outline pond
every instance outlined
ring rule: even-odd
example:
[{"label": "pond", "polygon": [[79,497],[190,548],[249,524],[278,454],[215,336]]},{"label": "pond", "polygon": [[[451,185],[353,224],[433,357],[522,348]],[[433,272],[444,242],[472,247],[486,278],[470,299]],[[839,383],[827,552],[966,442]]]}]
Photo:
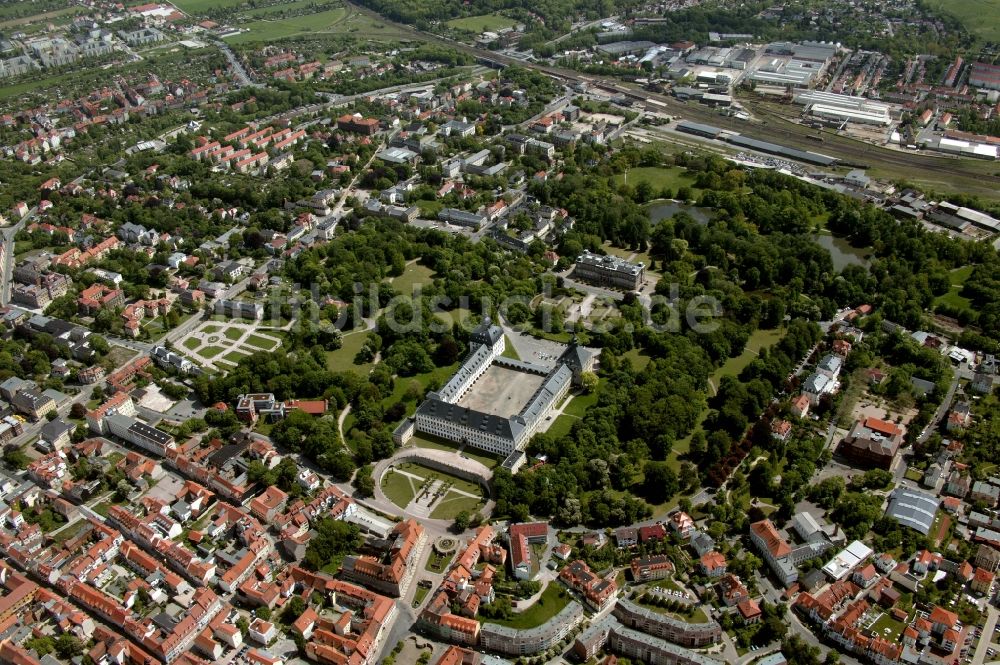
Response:
[{"label": "pond", "polygon": [[679,212],[685,212],[698,222],[702,224],[707,224],[710,219],[711,210],[690,205],[671,200],[663,200],[651,204],[648,208],[651,221],[655,223],[667,218],[671,217]]},{"label": "pond", "polygon": [[834,269],[839,272],[849,265],[857,265],[866,268],[871,264],[867,256],[871,250],[852,247],[845,239],[828,235],[814,235],[813,237],[816,242],[830,253]]}]

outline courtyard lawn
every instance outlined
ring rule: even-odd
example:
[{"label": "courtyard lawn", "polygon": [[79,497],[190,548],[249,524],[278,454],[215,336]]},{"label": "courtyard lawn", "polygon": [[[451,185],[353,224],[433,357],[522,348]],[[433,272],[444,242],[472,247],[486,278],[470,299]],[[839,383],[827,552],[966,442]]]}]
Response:
[{"label": "courtyard lawn", "polygon": [[468,458],[479,462],[488,468],[492,469],[499,465],[503,460],[499,457],[488,453],[472,446],[467,446],[462,450],[461,455]]},{"label": "courtyard lawn", "polygon": [[436,200],[427,200],[421,199],[414,202],[420,211],[420,217],[426,219],[436,219],[437,215],[444,206],[443,202]]},{"label": "courtyard lawn", "polygon": [[619,174],[614,177],[616,184],[621,184],[626,182],[633,187],[641,182],[648,182],[654,189],[656,195],[664,188],[670,188],[675,196],[678,188],[685,186],[689,187],[694,191],[695,176],[685,169],[678,167],[638,167],[627,170],[627,174]]},{"label": "courtyard lawn", "polygon": [[410,439],[410,443],[416,447],[439,450],[450,452],[457,452],[457,444],[424,434],[416,434]]},{"label": "courtyard lawn", "polygon": [[222,326],[211,324],[207,325],[203,325],[198,331],[206,334],[217,334],[222,330]]},{"label": "courtyard lawn", "polygon": [[242,329],[233,327],[228,327],[224,332],[225,337],[230,340],[233,341],[239,340],[243,336],[244,332]]},{"label": "courtyard lawn", "polygon": [[477,16],[467,17],[450,20],[446,24],[453,29],[476,33],[496,30],[516,26],[516,21],[507,17],[494,14],[486,14]]},{"label": "courtyard lawn", "polygon": [[433,274],[433,270],[414,262],[407,265],[403,273],[400,275],[391,279],[391,283],[394,289],[398,292],[405,295],[412,295],[414,287],[418,285],[422,286],[431,282]]},{"label": "courtyard lawn", "polygon": [[65,542],[78,535],[86,528],[90,525],[89,521],[84,519],[80,519],[64,527],[52,536],[54,541],[60,544]]},{"label": "courtyard lawn", "polygon": [[219,346],[213,345],[202,347],[197,353],[204,358],[209,359],[214,358],[225,350],[224,348]]},{"label": "courtyard lawn", "polygon": [[382,479],[381,484],[381,489],[390,500],[399,507],[404,508],[411,502],[416,495],[417,490],[416,483],[418,482],[405,475],[389,470],[387,470]]},{"label": "courtyard lawn", "polygon": [[530,607],[522,612],[513,614],[510,619],[483,621],[490,623],[495,623],[517,629],[526,629],[540,626],[553,617],[567,605],[571,599],[567,591],[557,581],[552,581],[547,586],[537,601]]},{"label": "courtyard lawn", "polygon": [[342,336],[342,345],[340,349],[327,352],[327,361],[329,369],[333,371],[353,371],[363,376],[367,376],[373,367],[373,363],[354,364],[354,359],[364,344],[368,331],[355,331]]},{"label": "courtyard lawn", "polygon": [[453,520],[461,511],[466,511],[470,514],[484,507],[485,502],[450,491],[435,503],[435,505],[430,515],[431,518],[438,519]]},{"label": "courtyard lawn", "polygon": [[905,627],[902,623],[892,618],[889,613],[885,613],[871,625],[871,634],[877,636],[884,638],[893,643],[898,642],[900,634]]},{"label": "courtyard lawn", "polygon": [[244,345],[248,345],[257,349],[269,351],[274,349],[277,347],[278,343],[268,338],[257,335],[251,335],[244,341]]},{"label": "courtyard lawn", "polygon": [[187,337],[181,345],[185,348],[192,351],[201,346],[201,340],[191,337]]}]

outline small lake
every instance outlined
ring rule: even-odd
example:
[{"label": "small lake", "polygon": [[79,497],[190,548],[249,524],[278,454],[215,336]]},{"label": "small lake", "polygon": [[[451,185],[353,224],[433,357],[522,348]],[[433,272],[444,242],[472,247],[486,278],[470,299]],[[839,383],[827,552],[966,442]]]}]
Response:
[{"label": "small lake", "polygon": [[849,265],[855,265],[868,268],[871,261],[866,257],[872,250],[855,248],[842,238],[824,234],[825,235],[813,235],[813,239],[822,247],[830,252],[833,265],[836,271],[840,271]]},{"label": "small lake", "polygon": [[[861,249],[853,247],[844,239],[827,234],[814,234],[813,238],[818,244],[830,253],[834,269],[839,272],[849,265],[855,265],[868,268],[871,262],[866,256],[870,253],[871,249]],[[711,210],[674,201],[660,201],[650,204],[648,208],[651,222],[655,224],[664,219],[670,218],[679,212],[685,212],[700,224],[707,224],[711,217]]]},{"label": "small lake", "polygon": [[679,212],[685,212],[698,222],[702,224],[707,224],[710,219],[711,209],[697,207],[671,200],[666,200],[653,203],[649,205],[648,209],[651,221],[655,223],[667,218],[671,217]]}]

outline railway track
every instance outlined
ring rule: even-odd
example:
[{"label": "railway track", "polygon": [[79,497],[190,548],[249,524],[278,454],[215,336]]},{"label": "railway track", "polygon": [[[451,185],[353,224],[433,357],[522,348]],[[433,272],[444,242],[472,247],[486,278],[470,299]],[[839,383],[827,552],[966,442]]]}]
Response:
[{"label": "railway track", "polygon": [[720,115],[712,109],[693,102],[682,102],[670,96],[647,91],[640,86],[556,66],[522,60],[476,47],[390,20],[367,8],[346,1],[348,6],[417,39],[432,42],[471,56],[486,64],[497,66],[518,66],[535,70],[566,82],[581,82],[615,94],[621,94],[651,110],[678,116],[697,122],[712,125],[753,138],[820,153],[836,158],[845,164],[877,169],[890,178],[934,183],[937,189],[973,193],[992,200],[1000,197],[1000,166],[991,172],[986,162],[920,152],[903,152],[871,144],[829,132],[824,132],[822,144],[809,138],[816,130],[792,122],[764,109],[757,111],[766,118],[763,122],[744,121]]}]

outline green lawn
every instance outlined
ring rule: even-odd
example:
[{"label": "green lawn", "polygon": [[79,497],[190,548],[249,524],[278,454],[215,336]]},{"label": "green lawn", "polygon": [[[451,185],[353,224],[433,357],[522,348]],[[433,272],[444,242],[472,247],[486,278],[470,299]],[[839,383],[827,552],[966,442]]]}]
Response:
[{"label": "green lawn", "polygon": [[200,346],[201,346],[201,340],[194,338],[188,337],[190,338],[185,339],[182,345],[185,348],[192,351]]},{"label": "green lawn", "polygon": [[717,388],[719,382],[723,376],[731,376],[735,377],[756,358],[760,350],[776,343],[782,338],[784,332],[779,329],[761,329],[754,332],[750,337],[743,352],[738,356],[729,359],[718,369],[714,372],[711,378],[714,387]]},{"label": "green lawn", "polygon": [[62,543],[80,534],[84,529],[91,524],[85,519],[80,519],[65,527],[53,535],[53,538],[56,543]]},{"label": "green lawn", "polygon": [[475,499],[449,491],[445,496],[440,499],[429,516],[434,519],[454,520],[460,512],[465,511],[472,513],[484,507],[485,502],[480,499]]},{"label": "green lawn", "polygon": [[207,334],[216,334],[223,330],[221,326],[213,324],[209,324],[207,325],[203,325],[198,331]]},{"label": "green lawn", "polygon": [[513,614],[509,620],[489,620],[488,622],[507,626],[517,629],[526,629],[540,626],[553,617],[571,601],[569,594],[557,581],[551,581],[535,604],[522,612]]},{"label": "green lawn", "polygon": [[621,184],[626,182],[630,185],[634,186],[641,182],[649,182],[657,195],[664,188],[670,188],[675,196],[678,188],[682,186],[687,186],[695,190],[694,184],[695,180],[694,176],[685,169],[678,167],[636,167],[628,170],[627,174],[619,174],[614,176],[616,184]]},{"label": "green lawn", "polygon": [[230,340],[233,341],[239,340],[243,336],[244,332],[242,329],[229,327],[224,332],[225,337]]},{"label": "green lawn", "polygon": [[277,345],[276,342],[268,338],[257,335],[249,335],[245,341],[244,344],[255,348],[269,351],[274,349]]},{"label": "green lawn", "polygon": [[623,357],[628,358],[631,362],[634,368],[639,371],[643,370],[650,362],[651,358],[648,354],[637,349],[632,349],[625,353]]},{"label": "green lawn", "polygon": [[342,336],[342,345],[340,349],[327,352],[327,361],[329,369],[336,371],[354,371],[363,376],[367,376],[373,367],[373,363],[355,364],[353,360],[362,347],[367,337],[367,331],[355,331]]},{"label": "green lawn", "polygon": [[450,554],[440,554],[437,552],[432,550],[432,551],[425,566],[425,570],[439,574],[444,572],[454,555],[454,553]]},{"label": "green lawn", "polygon": [[472,446],[466,446],[462,451],[462,455],[468,458],[479,462],[488,468],[492,469],[499,465],[503,460],[499,457],[488,453]]},{"label": "green lawn", "polygon": [[898,642],[900,634],[905,627],[902,623],[892,618],[889,612],[885,613],[872,625],[871,630],[872,635],[876,635],[884,638],[893,643]]},{"label": "green lawn", "polygon": [[512,344],[508,336],[505,335],[505,347],[502,356],[510,358],[517,360],[522,360]]},{"label": "green lawn", "polygon": [[423,477],[426,480],[435,479],[440,480],[459,490],[474,494],[481,494],[481,489],[476,483],[462,479],[452,475],[429,468],[418,463],[410,462],[402,463],[397,467],[417,476]]},{"label": "green lawn", "polygon": [[[396,471],[388,471],[383,475],[381,487],[386,496],[397,505],[404,508],[417,496],[427,481],[440,480],[450,486],[434,506],[431,517],[435,519],[452,519],[463,510],[474,511],[483,506],[482,491],[476,484],[415,463],[408,462],[398,465],[397,469],[412,474],[415,478]],[[472,494],[479,498],[468,497],[452,491],[452,488]]]},{"label": "green lawn", "polygon": [[428,200],[420,199],[415,202],[415,204],[420,210],[420,217],[426,219],[436,219],[438,213],[444,206],[443,202],[436,200]]},{"label": "green lawn", "polygon": [[583,394],[572,397],[568,405],[563,409],[563,413],[581,418],[585,415],[587,411],[596,405],[598,397],[597,392],[589,394]]},{"label": "green lawn", "polygon": [[447,451],[448,452],[457,452],[458,447],[457,444],[426,435],[422,434],[415,434],[410,440],[411,444],[417,447]]},{"label": "green lawn", "polygon": [[213,358],[226,350],[223,347],[214,345],[208,345],[210,346],[203,347],[198,351],[198,355],[208,359]]},{"label": "green lawn", "polygon": [[981,40],[995,42],[1000,41],[1000,0],[928,0],[926,6],[930,9],[949,14],[958,19],[968,31]]},{"label": "green lawn", "polygon": [[430,589],[426,587],[418,585],[416,588],[412,605],[413,608],[418,608],[429,593]]},{"label": "green lawn", "polygon": [[951,285],[948,293],[938,296],[935,300],[935,305],[947,305],[953,308],[960,309],[971,309],[972,305],[971,300],[959,294],[965,283],[971,276],[974,267],[970,265],[950,271],[950,277]]},{"label": "green lawn", "polygon": [[475,16],[455,19],[448,21],[447,25],[453,29],[476,33],[488,31],[495,31],[499,29],[516,26],[516,21],[507,17],[493,14],[487,14],[485,15]]},{"label": "green lawn", "polygon": [[413,290],[415,285],[423,285],[432,281],[433,270],[417,263],[410,263],[405,269],[402,275],[391,279],[391,283],[394,289],[398,292],[405,295],[413,295]]},{"label": "green lawn", "polygon": [[239,364],[237,363],[248,355],[239,351],[232,351],[225,355],[224,359],[235,364]]},{"label": "green lawn", "polygon": [[247,0],[172,0],[172,3],[182,11],[191,14],[196,14],[205,12],[214,9],[236,7],[244,4]]},{"label": "green lawn", "polygon": [[575,416],[564,413],[555,419],[546,431],[549,435],[555,438],[560,438],[569,434],[573,425],[579,418]]},{"label": "green lawn", "polygon": [[412,500],[416,494],[417,486],[417,482],[407,476],[388,470],[383,476],[381,484],[381,489],[392,502],[404,509]]},{"label": "green lawn", "polygon": [[230,43],[242,43],[258,41],[273,41],[306,34],[312,35],[318,32],[325,32],[348,17],[348,11],[344,8],[336,8],[320,12],[281,19],[271,20],[262,20],[245,23],[239,26],[247,31],[225,39]]}]

